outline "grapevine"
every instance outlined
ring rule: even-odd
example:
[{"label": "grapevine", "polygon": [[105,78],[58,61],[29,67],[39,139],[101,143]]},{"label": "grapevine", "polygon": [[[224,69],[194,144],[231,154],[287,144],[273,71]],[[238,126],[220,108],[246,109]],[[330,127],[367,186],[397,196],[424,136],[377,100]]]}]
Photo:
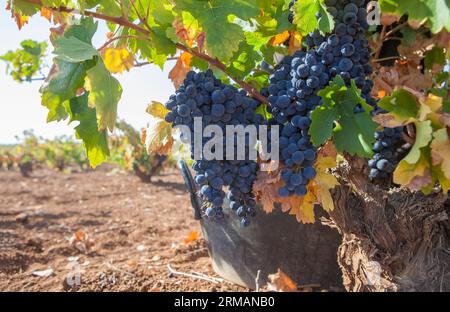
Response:
[{"label": "grapevine", "polygon": [[[19,28],[25,27],[30,17],[40,14],[56,25],[52,28],[51,43],[55,57],[47,75],[42,73],[46,44],[29,41],[2,56],[15,80],[31,82],[47,76],[41,89],[42,103],[48,110],[47,120],[73,122],[77,139],[82,140],[91,166],[95,167],[110,158],[110,136],[116,126],[117,112],[123,90],[116,76],[141,65],[172,66],[169,74],[176,92],[162,103],[152,102],[147,110],[151,121],[145,134],[147,155],[159,154],[162,160],[170,153],[180,127],[180,140],[189,143],[194,178],[202,204],[202,217],[222,223],[227,221],[227,209],[233,210],[244,227],[259,210],[267,212],[280,208],[305,224],[317,221],[315,207],[322,206],[343,234],[362,229],[357,240],[365,260],[387,259],[409,241],[375,237],[390,226],[390,216],[384,215],[387,201],[400,190],[422,198],[433,198],[439,194],[447,195],[450,188],[450,167],[448,156],[450,150],[449,51],[450,9],[445,1],[423,0],[400,1],[334,0],[212,1],[172,0],[150,1],[118,0],[106,5],[105,1],[63,0],[9,0],[7,7]],[[279,127],[279,137],[268,136],[267,152],[280,148],[276,159],[250,158],[250,149],[262,146],[263,137],[223,137],[213,149],[204,132],[213,126],[226,133],[227,126],[267,126],[271,135]],[[244,159],[211,158],[205,154],[206,147],[215,155],[218,150],[232,148],[237,153],[239,138],[244,140]],[[355,201],[362,213],[375,212],[364,217],[374,220],[348,228],[345,223]],[[100,23],[107,23],[109,32],[103,45],[95,46],[92,41]],[[383,250],[380,242],[390,242],[384,254],[374,255],[365,249]],[[366,229],[381,220],[385,223],[381,228]],[[201,130],[200,154],[195,138]],[[144,157],[138,167],[151,161]],[[410,250],[421,250],[422,246],[413,246]]]}]

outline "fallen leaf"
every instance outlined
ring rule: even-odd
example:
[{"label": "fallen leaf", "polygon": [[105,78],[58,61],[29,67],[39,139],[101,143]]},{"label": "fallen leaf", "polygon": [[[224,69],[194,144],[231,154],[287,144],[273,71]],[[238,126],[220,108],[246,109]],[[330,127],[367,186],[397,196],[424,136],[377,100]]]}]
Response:
[{"label": "fallen leaf", "polygon": [[94,240],[90,238],[88,234],[81,230],[77,230],[69,240],[69,243],[74,247],[81,252],[86,254],[90,252],[91,249],[94,244]]},{"label": "fallen leaf", "polygon": [[280,292],[297,292],[298,288],[296,283],[280,269],[278,269],[277,273],[273,274],[270,274],[268,277],[269,282],[268,285],[269,290]]},{"label": "fallen leaf", "polygon": [[188,236],[184,239],[183,243],[186,244],[196,241],[200,236],[200,233],[197,231],[194,230],[190,232]]}]

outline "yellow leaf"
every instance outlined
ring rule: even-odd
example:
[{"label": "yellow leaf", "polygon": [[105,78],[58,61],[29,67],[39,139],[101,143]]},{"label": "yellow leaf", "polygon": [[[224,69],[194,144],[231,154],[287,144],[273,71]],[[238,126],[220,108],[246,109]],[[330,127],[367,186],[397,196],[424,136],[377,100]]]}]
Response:
[{"label": "yellow leaf", "polygon": [[288,52],[290,56],[291,55],[301,48],[302,38],[301,32],[293,31],[289,34],[291,34],[289,42]]},{"label": "yellow leaf", "polygon": [[162,119],[164,119],[167,114],[170,111],[161,103],[156,101],[152,101],[151,104],[150,103],[145,111],[154,117]]},{"label": "yellow leaf", "polygon": [[129,52],[126,48],[107,48],[104,53],[104,61],[105,65],[110,72],[115,73],[121,73],[125,70],[129,71],[133,65],[134,58],[133,54]]},{"label": "yellow leaf", "polygon": [[434,138],[431,144],[432,163],[434,166],[441,165],[442,170],[446,178],[450,180],[450,141],[446,127],[437,131],[433,134]]},{"label": "yellow leaf", "polygon": [[51,22],[52,15],[52,11],[50,9],[43,7],[42,7],[40,11],[41,16],[45,18],[50,22]]},{"label": "yellow leaf", "polygon": [[169,74],[169,78],[173,81],[175,87],[178,89],[179,87],[184,81],[188,72],[190,71],[190,68],[191,54],[187,53],[188,52],[183,52],[177,61],[175,65]]},{"label": "yellow leaf", "polygon": [[442,173],[441,167],[433,167],[433,177],[440,183],[443,193],[447,193],[450,189],[450,179],[448,179],[445,175],[443,171]]},{"label": "yellow leaf", "polygon": [[373,117],[372,119],[379,124],[384,127],[394,128],[397,127],[403,126],[407,124],[415,122],[415,118],[402,119],[388,113],[389,114],[379,114]]},{"label": "yellow leaf", "polygon": [[393,177],[394,182],[397,184],[403,185],[407,187],[412,190],[417,191],[430,185],[432,181],[430,170],[430,165],[425,156],[421,154],[419,161],[413,164],[411,164],[404,160],[401,161],[394,172]]},{"label": "yellow leaf", "polygon": [[283,43],[288,39],[289,39],[290,35],[289,31],[285,31],[282,33],[278,34],[274,36],[269,40],[269,44],[270,44],[273,46],[277,46]]},{"label": "yellow leaf", "polygon": [[314,206],[317,202],[317,198],[315,195],[315,189],[314,182],[311,180],[307,187],[308,191],[306,195],[302,197],[296,196],[291,196],[291,203],[293,199],[298,198],[301,202],[291,206],[290,214],[296,216],[297,221],[306,224],[311,224],[315,222]]},{"label": "yellow leaf", "polygon": [[334,205],[330,191],[330,190],[339,185],[339,183],[334,175],[327,173],[328,169],[336,167],[336,160],[337,152],[330,140],[320,151],[316,163],[316,169],[317,175],[314,180],[317,188],[317,196],[318,200],[326,211],[331,211],[334,209]]},{"label": "yellow leaf", "polygon": [[171,124],[167,122],[163,119],[152,117],[146,132],[147,133],[146,144],[147,150],[149,154],[156,153],[160,155],[168,155],[173,145],[172,128]]},{"label": "yellow leaf", "polygon": [[27,16],[21,15],[17,13],[13,14],[13,15],[19,30],[21,30],[22,27],[29,22],[29,17]]}]

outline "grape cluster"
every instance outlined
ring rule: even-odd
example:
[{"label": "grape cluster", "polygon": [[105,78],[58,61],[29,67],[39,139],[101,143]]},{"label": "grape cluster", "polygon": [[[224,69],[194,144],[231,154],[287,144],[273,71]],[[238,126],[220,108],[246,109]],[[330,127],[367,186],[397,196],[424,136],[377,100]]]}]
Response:
[{"label": "grape cluster", "polygon": [[[322,35],[317,29],[305,37],[306,49],[297,51],[292,57],[286,57],[270,77],[269,98],[271,112],[277,123],[284,125],[281,133],[280,142],[281,159],[287,167],[280,176],[286,185],[279,190],[279,195],[285,197],[295,194],[300,195],[306,195],[306,185],[316,175],[313,166],[318,151],[312,146],[308,133],[311,122],[310,116],[312,111],[323,102],[316,93],[329,85],[330,80],[340,75],[349,86],[352,79],[360,90],[369,105],[375,106],[376,102],[370,94],[373,86],[373,81],[366,77],[373,71],[369,63],[370,53],[368,42],[365,38],[365,33],[368,27],[366,19],[367,15],[365,0],[325,0],[328,12],[332,15],[335,21],[335,28],[331,34]],[[362,106],[358,105],[355,109],[355,113],[363,112]],[[294,5],[295,0],[290,2],[290,9]],[[321,19],[320,12],[315,17]],[[289,18],[292,23],[292,13]]]},{"label": "grape cluster", "polygon": [[[262,116],[254,113],[259,102],[247,96],[245,92],[224,84],[213,75],[211,71],[197,73],[193,71],[189,72],[184,82],[165,105],[171,111],[165,116],[166,121],[178,125],[184,125],[190,128],[192,138],[194,134],[194,118],[199,117],[202,121],[202,131],[209,125],[216,125],[221,127],[224,134],[226,133],[226,125],[249,125],[261,124],[265,122]],[[210,218],[223,218],[222,206],[226,195],[230,202],[230,206],[241,219],[241,224],[246,227],[250,222],[248,217],[255,213],[255,202],[252,192],[252,185],[255,180],[258,167],[257,163],[253,160],[248,159],[248,154],[250,141],[246,138],[245,160],[207,160],[203,158],[194,162],[193,168],[196,173],[195,181],[200,188],[199,192],[205,203],[204,212]],[[191,142],[191,157],[194,158],[194,142]],[[204,146],[210,138],[204,137],[202,141]],[[223,137],[223,145],[225,148],[227,141],[226,136]],[[233,140],[237,145],[237,136]]]},{"label": "grape cluster", "polygon": [[281,152],[280,158],[284,161],[285,167],[281,173],[281,178],[286,185],[278,190],[281,197],[288,197],[294,194],[300,196],[306,195],[307,191],[307,183],[316,176],[316,172],[313,166],[317,155],[317,150],[311,143],[306,130],[310,121],[308,117],[298,115],[292,118],[291,122],[283,126],[279,141],[279,145]]},{"label": "grape cluster", "polygon": [[373,146],[374,156],[368,162],[370,169],[369,177],[373,180],[380,181],[380,182],[385,181],[390,178],[400,159],[402,159],[411,148],[411,144],[407,143],[402,139],[403,127],[398,127],[396,128],[385,128],[381,131],[375,133],[375,137],[376,141]]},{"label": "grape cluster", "polygon": [[[373,86],[373,81],[366,77],[372,74],[373,70],[369,62],[370,56],[370,50],[368,40],[364,37],[368,28],[367,19],[366,0],[326,0],[327,11],[334,17],[335,24],[335,28],[332,34],[324,36],[317,30],[308,35],[305,40],[310,49],[314,48],[320,57],[322,62],[329,70],[329,74],[331,78],[339,75],[349,84],[352,79],[355,81],[356,86],[362,90],[362,95],[370,105],[375,106],[376,102],[371,95],[371,91]],[[358,107],[357,112],[361,112],[363,107]]]}]

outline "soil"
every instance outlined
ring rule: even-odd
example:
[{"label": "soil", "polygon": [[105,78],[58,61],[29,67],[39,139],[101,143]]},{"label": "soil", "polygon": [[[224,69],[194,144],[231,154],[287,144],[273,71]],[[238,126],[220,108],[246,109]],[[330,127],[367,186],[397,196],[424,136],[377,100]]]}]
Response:
[{"label": "soil", "polygon": [[210,258],[197,221],[193,217],[189,199],[181,176],[176,169],[167,169],[151,183],[142,183],[139,178],[107,167],[95,171],[66,174],[46,169],[38,169],[28,178],[22,177],[19,171],[0,172],[0,291],[250,291],[225,281],[215,280],[215,282],[169,273],[168,264],[175,271],[192,274],[203,274],[212,278],[220,278],[212,269]]}]

